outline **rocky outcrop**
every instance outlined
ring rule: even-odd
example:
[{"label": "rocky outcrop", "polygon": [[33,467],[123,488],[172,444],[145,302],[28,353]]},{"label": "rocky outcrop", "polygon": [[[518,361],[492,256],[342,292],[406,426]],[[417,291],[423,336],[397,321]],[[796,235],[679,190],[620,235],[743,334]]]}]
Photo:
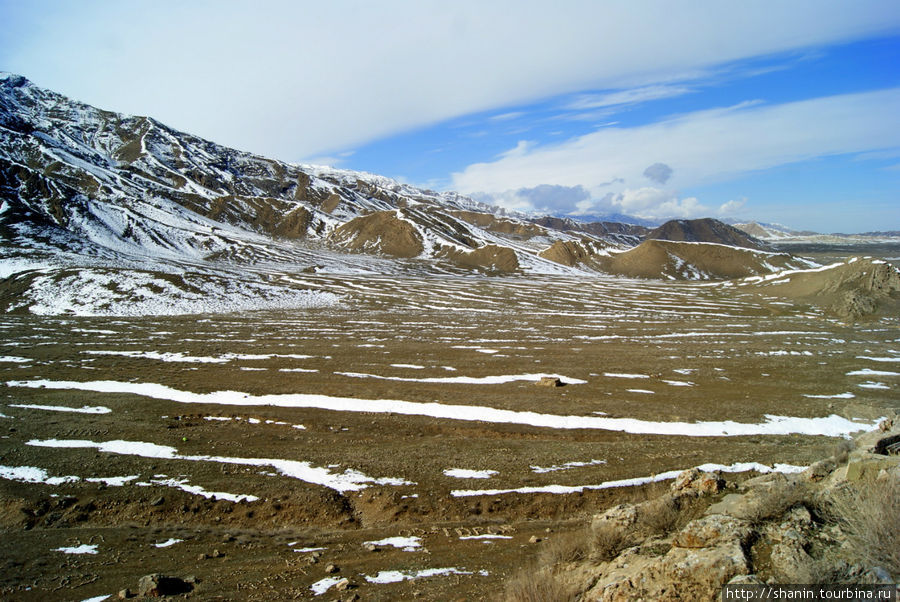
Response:
[{"label": "rocky outcrop", "polygon": [[883,261],[863,258],[852,258],[848,261],[822,268],[791,273],[773,282],[762,282],[756,285],[767,293],[817,305],[830,314],[852,322],[869,316],[888,315],[900,315],[900,270]]},{"label": "rocky outcrop", "polygon": [[[680,473],[664,496],[637,504],[620,504],[594,517],[588,530],[588,561],[557,565],[552,577],[564,583],[582,584],[577,599],[587,601],[666,600],[717,600],[724,584],[807,584],[828,582],[895,583],[900,576],[900,561],[895,552],[900,526],[900,455],[891,454],[900,438],[900,416],[882,422],[879,430],[859,436],[854,445],[836,449],[836,455],[816,463],[802,472],[789,474],[769,473],[737,483],[726,483],[722,475],[693,469]],[[660,521],[660,508],[678,508],[678,517]],[[698,516],[690,515],[688,509],[696,514],[698,504],[703,508]],[[861,479],[865,486],[854,484]]]}]

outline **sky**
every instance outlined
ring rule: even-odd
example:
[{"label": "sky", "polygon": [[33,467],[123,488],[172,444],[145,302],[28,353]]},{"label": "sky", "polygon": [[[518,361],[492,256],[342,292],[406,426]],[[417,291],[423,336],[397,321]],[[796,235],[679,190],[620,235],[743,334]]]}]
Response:
[{"label": "sky", "polygon": [[548,213],[585,219],[621,214],[651,220],[706,217],[771,222],[822,232],[900,231],[900,3],[896,0],[729,0],[560,1],[304,0],[129,0],[0,0],[0,70],[18,73],[38,84],[101,108],[155,118],[171,126],[231,147],[291,162],[318,163],[375,173],[432,190],[454,190],[511,211]]}]

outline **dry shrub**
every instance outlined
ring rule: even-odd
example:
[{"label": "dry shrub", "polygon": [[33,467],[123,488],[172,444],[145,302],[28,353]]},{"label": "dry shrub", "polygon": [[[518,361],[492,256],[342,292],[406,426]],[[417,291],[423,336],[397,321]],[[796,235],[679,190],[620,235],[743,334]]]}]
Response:
[{"label": "dry shrub", "polygon": [[577,562],[586,558],[590,550],[590,539],[589,530],[578,530],[573,532],[561,533],[552,537],[543,544],[538,557],[538,565],[545,567],[552,567],[561,563],[570,563]]},{"label": "dry shrub", "polygon": [[507,582],[501,599],[505,602],[575,602],[577,593],[572,585],[556,577],[548,570],[544,569],[536,570],[522,570]]},{"label": "dry shrub", "polygon": [[617,557],[620,552],[631,545],[630,535],[626,530],[612,523],[602,523],[591,530],[591,547],[590,556],[592,560],[607,562]]},{"label": "dry shrub", "polygon": [[842,440],[835,445],[833,453],[833,458],[836,464],[840,465],[844,464],[848,461],[850,452],[854,449],[854,444],[850,441],[846,440]]},{"label": "dry shrub", "polygon": [[771,488],[766,491],[759,491],[752,499],[748,500],[746,505],[739,513],[738,517],[756,524],[779,517],[796,505],[806,502],[811,496],[808,485],[802,482],[794,482],[786,480],[773,482]]},{"label": "dry shrub", "polygon": [[648,536],[664,535],[672,530],[680,520],[681,514],[677,501],[670,496],[663,496],[645,503],[640,506],[638,517],[638,528]]},{"label": "dry shrub", "polygon": [[845,549],[851,556],[850,560],[854,562],[861,560],[871,567],[882,567],[895,577],[900,577],[900,494],[900,481],[895,478],[888,478],[860,484],[860,487],[848,487],[835,493],[830,501],[829,508],[831,516],[841,527],[846,537]]}]

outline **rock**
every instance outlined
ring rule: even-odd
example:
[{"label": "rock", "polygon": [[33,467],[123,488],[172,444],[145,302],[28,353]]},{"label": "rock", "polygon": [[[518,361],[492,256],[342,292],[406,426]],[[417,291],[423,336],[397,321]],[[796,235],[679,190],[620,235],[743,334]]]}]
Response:
[{"label": "rock", "polygon": [[900,435],[893,435],[891,436],[882,438],[877,441],[874,451],[876,454],[889,455],[896,455],[900,454]]},{"label": "rock", "polygon": [[134,596],[134,594],[127,588],[120,590],[117,595],[118,599],[128,599]]},{"label": "rock", "polygon": [[672,491],[679,491],[688,488],[693,481],[701,474],[698,468],[691,468],[678,474],[671,486]]},{"label": "rock", "polygon": [[538,543],[542,541],[542,538],[533,535],[529,538],[529,542],[530,544],[534,544]]},{"label": "rock", "polygon": [[724,488],[725,483],[721,476],[715,473],[707,472],[701,472],[698,468],[693,468],[684,471],[677,476],[671,487],[673,492],[682,493],[692,491],[702,494],[713,494],[718,492]]},{"label": "rock", "polygon": [[591,523],[591,528],[596,529],[607,523],[624,529],[634,524],[637,520],[638,514],[636,506],[629,504],[620,504],[609,509],[602,514],[594,516]]},{"label": "rock", "polygon": [[876,478],[880,470],[890,470],[895,467],[900,466],[900,456],[888,456],[863,452],[857,452],[851,458],[847,466],[846,480],[851,481],[858,481],[869,478]]},{"label": "rock", "polygon": [[733,517],[719,514],[720,515],[709,515],[692,521],[685,526],[683,530],[673,537],[672,546],[682,548],[706,548],[718,545],[724,541],[735,541],[739,544],[748,538],[751,531],[747,523]]},{"label": "rock", "polygon": [[364,545],[364,549],[365,549],[370,552],[375,552],[379,549],[377,545],[370,543],[368,543]]},{"label": "rock", "polygon": [[348,578],[343,578],[332,587],[337,591],[345,591],[351,588],[352,586]]},{"label": "rock", "polygon": [[708,507],[706,511],[706,515],[721,514],[731,516],[740,516],[745,503],[745,496],[741,494],[732,493],[724,496],[722,500]]},{"label": "rock", "polygon": [[728,585],[764,585],[765,583],[760,577],[754,574],[750,574],[748,575],[739,575],[731,579],[728,583]]},{"label": "rock", "polygon": [[559,378],[555,377],[542,377],[535,383],[537,386],[552,387],[559,387],[564,386],[562,382]]},{"label": "rock", "polygon": [[340,572],[340,568],[334,564],[328,564],[325,568],[325,572],[328,574],[332,574]]},{"label": "rock", "polygon": [[816,482],[821,481],[832,473],[835,469],[835,465],[833,461],[829,459],[825,459],[814,463],[802,473],[810,480]]},{"label": "rock", "polygon": [[159,506],[163,504],[165,500],[164,496],[159,496],[150,501],[150,505],[156,507],[154,506]]},{"label": "rock", "polygon": [[138,595],[145,597],[156,597],[181,594],[191,592],[193,587],[178,577],[166,576],[158,573],[142,576],[138,583]]},{"label": "rock", "polygon": [[797,542],[775,544],[771,551],[771,565],[780,583],[792,583],[801,584],[810,583],[815,579],[816,563]]}]

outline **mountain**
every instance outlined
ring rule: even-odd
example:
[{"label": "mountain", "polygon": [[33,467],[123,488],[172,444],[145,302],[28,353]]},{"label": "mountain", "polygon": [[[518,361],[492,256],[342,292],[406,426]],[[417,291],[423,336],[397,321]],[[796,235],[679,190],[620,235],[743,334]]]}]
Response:
[{"label": "mountain", "polygon": [[[585,223],[558,217],[511,214],[455,193],[424,190],[373,174],[278,161],[228,148],[174,129],[149,117],[129,116],[99,109],[37,86],[20,75],[0,74],[0,279],[0,309],[41,313],[173,313],[289,307],[340,302],[295,274],[573,274],[602,271],[655,278],[730,277],[731,272],[695,268],[682,258],[676,269],[663,268],[618,270],[610,257],[640,244],[645,237],[694,240],[758,248],[760,243],[715,220],[673,221],[652,231],[641,225],[602,221]],[[754,268],[739,275],[760,273]]]}]

